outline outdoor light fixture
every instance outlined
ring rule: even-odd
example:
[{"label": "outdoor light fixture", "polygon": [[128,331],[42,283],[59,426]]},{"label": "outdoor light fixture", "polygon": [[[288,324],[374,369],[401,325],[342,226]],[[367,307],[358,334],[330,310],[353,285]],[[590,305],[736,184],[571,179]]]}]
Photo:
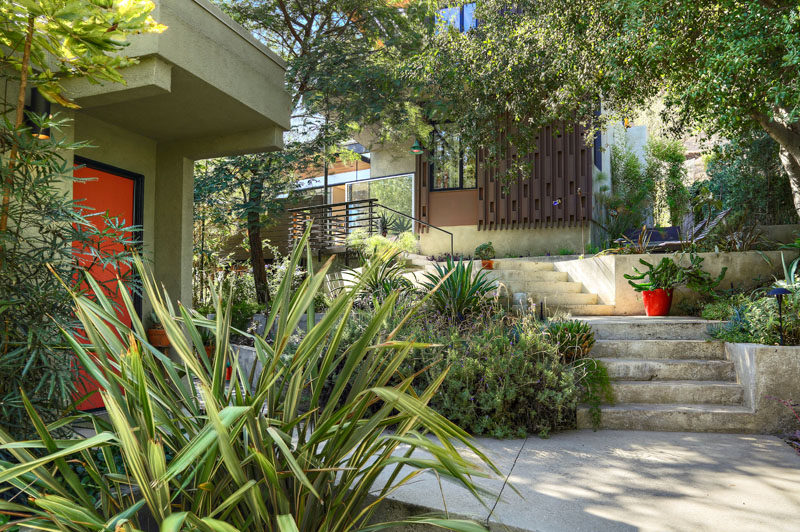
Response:
[{"label": "outdoor light fixture", "polygon": [[415,141],[410,150],[410,153],[417,155],[422,154],[424,150],[423,149],[419,141],[420,140],[415,140]]},{"label": "outdoor light fixture", "polygon": [[[37,89],[33,88],[31,92],[30,103],[28,107],[28,112],[47,120],[51,115],[51,105],[49,101],[43,97]],[[28,117],[26,119],[27,124],[31,129],[31,133],[34,138],[45,140],[50,138],[50,128],[41,128]]]},{"label": "outdoor light fixture", "polygon": [[781,287],[772,289],[767,294],[775,297],[777,301],[779,310],[779,325],[780,341],[780,345],[784,345],[784,336],[782,320],[782,302],[783,296],[791,293],[788,289]]},{"label": "outdoor light fixture", "polygon": [[553,201],[553,206],[556,207],[561,206],[562,202],[562,199],[560,198]]}]

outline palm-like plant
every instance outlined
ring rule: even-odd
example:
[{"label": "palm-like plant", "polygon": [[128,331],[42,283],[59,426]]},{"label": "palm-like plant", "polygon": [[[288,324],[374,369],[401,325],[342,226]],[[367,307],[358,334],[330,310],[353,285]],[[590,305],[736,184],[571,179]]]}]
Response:
[{"label": "palm-like plant", "polygon": [[[94,426],[95,436],[77,440],[55,440],[50,432],[75,418],[46,426],[27,401],[28,411],[40,440],[16,442],[0,428],[0,448],[15,456],[14,463],[0,462],[0,485],[8,483],[29,497],[31,505],[0,501],[0,511],[14,515],[29,526],[45,530],[84,531],[141,530],[143,513],[146,509],[162,530],[247,531],[316,531],[378,530],[398,523],[370,524],[378,502],[426,469],[459,482],[477,496],[479,492],[471,478],[481,470],[460,456],[453,443],[462,443],[482,458],[490,470],[498,470],[476,449],[467,434],[426,406],[445,376],[441,374],[418,396],[412,388],[413,377],[394,378],[415,344],[393,340],[396,330],[382,336],[383,323],[395,304],[396,295],[390,294],[376,310],[362,337],[347,347],[340,343],[358,288],[339,294],[325,316],[290,350],[290,337],[317,294],[328,266],[306,279],[293,294],[289,275],[281,282],[269,312],[267,331],[275,324],[274,338],[253,337],[259,365],[243,366],[229,344],[231,310],[217,297],[216,320],[209,320],[179,305],[176,309],[139,262],[144,289],[174,348],[171,358],[147,343],[145,330],[129,299],[125,302],[134,321],[130,329],[118,319],[108,298],[99,295],[96,301],[76,294],[75,307],[90,345],[67,336],[72,348],[91,376],[99,382],[109,418],[87,413],[78,417]],[[458,530],[485,530],[480,525],[465,521],[423,517],[410,520]],[[79,462],[100,496],[91,496],[71,466]],[[214,356],[206,356],[201,329],[215,331]],[[290,272],[298,265],[304,243],[291,256]],[[229,362],[233,368],[231,380],[226,385],[225,368]]]},{"label": "palm-like plant", "polygon": [[[473,261],[467,261],[466,266],[461,258],[457,264],[453,262],[452,258],[448,258],[444,266],[434,263],[435,272],[424,273],[426,280],[421,284],[430,291],[431,302],[438,311],[458,321],[470,312],[477,310],[483,305],[488,294],[495,289],[495,284],[485,270],[480,270],[473,274]],[[441,287],[436,290],[437,285]]]},{"label": "palm-like plant", "polygon": [[399,296],[403,296],[413,291],[414,287],[413,283],[405,276],[410,270],[399,260],[402,252],[395,249],[389,248],[383,251],[364,257],[360,269],[345,269],[345,274],[358,286],[360,295],[374,297],[380,302],[384,301],[390,294],[397,292]]}]

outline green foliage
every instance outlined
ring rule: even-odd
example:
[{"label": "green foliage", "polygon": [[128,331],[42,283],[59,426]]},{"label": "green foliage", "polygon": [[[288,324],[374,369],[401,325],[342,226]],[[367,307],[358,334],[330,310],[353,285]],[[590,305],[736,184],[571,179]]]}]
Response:
[{"label": "green foliage", "polygon": [[405,275],[410,271],[401,260],[401,252],[389,248],[380,254],[376,253],[364,258],[359,269],[347,269],[343,273],[362,290],[359,295],[363,298],[369,298],[377,306],[392,294],[396,293],[398,298],[405,298],[413,292],[414,286]]},{"label": "green foliage", "polygon": [[455,323],[433,313],[420,315],[401,330],[400,335],[422,342],[438,344],[441,348],[420,349],[410,360],[403,374],[414,374],[432,364],[436,367],[450,367],[438,393],[431,398],[431,407],[448,419],[473,434],[504,438],[537,434],[544,437],[556,430],[574,427],[576,406],[580,391],[574,369],[563,361],[562,356],[534,320],[516,318],[495,307],[460,323]]},{"label": "green foliage", "polygon": [[495,258],[496,254],[495,250],[491,242],[481,244],[475,248],[474,254],[477,259],[486,260],[491,260]]},{"label": "green foliage", "polygon": [[[729,320],[711,333],[715,338],[730,342],[776,345],[779,343],[779,319],[778,306],[775,298],[761,294],[755,294],[748,299],[741,296],[730,298],[710,304],[703,309],[703,317],[725,319]],[[783,327],[786,345],[800,345],[800,300],[796,293],[783,297]]]},{"label": "green foliage", "polygon": [[[85,292],[90,269],[103,270],[103,288],[111,293],[119,291],[116,276],[131,289],[136,290],[137,286],[130,270],[131,258],[130,249],[136,246],[138,227],[128,226],[124,221],[81,209],[71,196],[74,167],[63,158],[65,153],[86,146],[65,141],[59,129],[63,122],[44,121],[52,128],[50,140],[33,139],[29,130],[16,130],[6,121],[0,122],[0,178],[9,194],[8,229],[0,234],[0,371],[0,425],[15,435],[30,433],[32,429],[27,420],[21,394],[22,389],[48,422],[72,405],[73,394],[83,395],[75,381],[81,381],[73,364],[73,358],[58,329],[76,330],[78,324],[72,312],[70,290]],[[17,144],[18,158],[12,163],[9,159],[9,145]],[[127,250],[117,252],[119,243]],[[50,267],[59,277],[50,274]]]},{"label": "green foliage", "polygon": [[488,277],[488,273],[483,269],[473,272],[473,261],[467,261],[466,266],[462,258],[455,264],[452,258],[448,258],[444,266],[437,263],[433,264],[435,271],[423,274],[426,280],[422,282],[422,286],[428,290],[432,290],[441,283],[439,289],[433,292],[430,302],[437,311],[453,320],[460,321],[470,314],[481,310],[487,300],[487,295],[495,289],[495,283]]},{"label": "green foliage", "polygon": [[379,234],[375,234],[371,236],[363,229],[357,229],[348,234],[346,242],[348,247],[355,250],[362,256],[369,256],[377,254],[382,254],[389,250],[395,250],[403,252],[413,253],[417,251],[418,247],[418,243],[417,238],[413,232],[408,231],[391,238],[385,237]]},{"label": "green foliage", "polygon": [[[623,275],[637,292],[661,289],[669,290],[684,284],[690,289],[699,293],[708,295],[712,294],[714,289],[720,284],[727,271],[727,267],[723,267],[719,275],[715,278],[702,268],[703,258],[695,254],[688,254],[689,264],[685,266],[680,266],[671,257],[665,257],[655,266],[642,258],[638,261],[648,269],[641,273],[635,266],[636,275],[630,274]],[[640,280],[646,280],[642,283],[635,283]]]},{"label": "green foliage", "polygon": [[654,195],[651,199],[652,209],[656,225],[664,225],[681,226],[684,217],[690,210],[690,196],[685,184],[687,172],[684,163],[686,159],[684,145],[680,139],[672,139],[652,138],[647,142],[646,153],[645,182],[652,183]]},{"label": "green foliage", "polygon": [[574,361],[575,359],[587,357],[595,342],[594,333],[591,327],[585,322],[578,320],[558,320],[548,323],[545,330],[549,336],[550,341],[556,345],[557,349],[568,363]]},{"label": "green foliage", "polygon": [[558,251],[558,255],[563,256],[574,255],[576,254],[574,250],[570,248],[560,248]]},{"label": "green foliage", "polygon": [[[289,338],[321,287],[327,266],[294,293],[286,276],[270,308],[268,328],[276,324],[274,339],[253,338],[256,357],[262,369],[252,373],[253,363],[238,359],[229,344],[230,312],[217,294],[216,320],[208,320],[167,302],[168,296],[157,291],[152,277],[139,265],[146,291],[174,349],[174,360],[147,344],[143,328],[131,307],[133,330],[126,328],[105,306],[79,296],[75,298],[76,312],[93,344],[89,347],[69,337],[72,350],[100,384],[108,415],[82,414],[77,418],[93,427],[96,436],[55,441],[32,407],[27,409],[41,439],[17,442],[0,428],[0,440],[14,457],[14,462],[0,462],[0,482],[7,482],[27,496],[14,502],[0,502],[0,508],[35,528],[72,530],[142,530],[140,509],[145,507],[162,530],[259,530],[340,531],[358,529],[370,522],[377,502],[424,470],[454,481],[477,496],[471,476],[482,474],[456,450],[455,445],[467,447],[494,473],[500,473],[471,442],[467,434],[427,406],[444,375],[427,375],[431,383],[419,394],[413,394],[414,376],[391,382],[398,368],[407,361],[414,345],[378,334],[397,301],[391,296],[371,314],[363,333],[346,346],[340,344],[356,292],[342,293],[328,312],[288,353]],[[80,462],[101,491],[98,505],[70,469],[67,460]],[[215,332],[214,356],[207,358],[199,331],[204,327]],[[448,519],[436,521],[444,528],[481,531],[479,525]],[[290,267],[296,267],[305,248],[305,238],[292,257]],[[225,382],[225,367],[232,364],[231,382]],[[117,451],[123,459],[121,468],[111,459]],[[321,403],[320,396],[327,387],[328,399]]]},{"label": "green foliage", "polygon": [[600,407],[602,403],[611,404],[615,404],[615,397],[607,369],[599,360],[591,359],[581,360],[578,369],[583,375],[583,393],[581,398],[589,407],[589,411],[594,431],[600,427],[602,413]]},{"label": "green foliage", "polygon": [[732,209],[729,218],[742,217],[745,223],[757,223],[763,225],[796,223],[797,217],[792,201],[791,188],[785,172],[781,165],[779,157],[779,145],[763,131],[752,131],[715,148],[708,162],[706,172],[710,179],[694,184],[692,190],[696,194],[701,187],[706,186],[713,197],[719,200],[721,209]]}]

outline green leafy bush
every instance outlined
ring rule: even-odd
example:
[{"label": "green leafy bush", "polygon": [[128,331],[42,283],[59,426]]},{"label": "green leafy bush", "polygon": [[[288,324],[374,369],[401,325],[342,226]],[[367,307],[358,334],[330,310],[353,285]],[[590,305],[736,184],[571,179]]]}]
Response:
[{"label": "green leafy bush", "polygon": [[[26,415],[20,390],[24,390],[30,400],[48,422],[70,407],[75,396],[83,395],[83,379],[77,371],[71,352],[59,329],[75,330],[79,325],[73,314],[70,290],[85,292],[91,268],[104,269],[108,280],[101,283],[104,289],[114,292],[118,290],[116,276],[135,292],[138,286],[131,270],[131,249],[137,246],[136,233],[142,228],[125,226],[124,222],[98,213],[85,212],[71,196],[74,167],[66,162],[63,154],[86,146],[66,141],[59,129],[65,122],[41,117],[40,124],[52,130],[51,138],[42,140],[32,137],[29,129],[16,129],[4,118],[0,117],[0,181],[8,195],[8,226],[0,235],[0,372],[0,425],[16,435],[31,434],[33,430]],[[8,159],[9,151],[16,143],[19,155],[13,163]],[[102,216],[101,229],[97,229],[93,221]]]},{"label": "green leafy bush", "polygon": [[417,238],[412,231],[403,232],[392,238],[386,237],[379,234],[370,235],[362,229],[357,229],[350,233],[347,237],[346,241],[349,248],[357,251],[360,255],[367,256],[384,253],[387,249],[394,249],[402,252],[415,253],[418,248],[418,243]]},{"label": "green leafy bush", "polygon": [[551,341],[556,345],[557,349],[563,356],[566,362],[571,362],[578,358],[584,358],[588,356],[595,342],[594,333],[591,327],[585,322],[578,320],[558,320],[549,322],[545,329]]},{"label": "green leafy bush", "polygon": [[423,287],[431,291],[441,283],[440,287],[432,295],[430,302],[437,311],[450,318],[459,321],[469,314],[481,310],[487,300],[487,295],[495,289],[495,283],[488,277],[488,273],[484,270],[473,271],[473,261],[467,261],[466,266],[462,259],[456,264],[449,257],[444,266],[437,263],[433,265],[436,271],[423,274],[426,280],[422,282]]},{"label": "green leafy bush", "polygon": [[[665,257],[655,266],[642,258],[638,261],[647,268],[643,273],[634,267],[635,274],[627,274],[623,275],[634,289],[639,292],[660,289],[669,290],[684,284],[690,289],[699,293],[707,295],[713,294],[713,290],[720,284],[727,271],[727,267],[723,267],[719,275],[715,279],[701,267],[705,258],[695,254],[689,254],[689,266],[680,266],[671,257]],[[640,284],[634,281],[645,281]]]},{"label": "green leafy bush", "polygon": [[[69,337],[72,350],[100,385],[108,416],[84,413],[76,418],[94,428],[95,436],[57,442],[28,402],[26,406],[40,441],[18,441],[0,428],[0,444],[7,445],[14,462],[0,462],[0,479],[25,494],[12,502],[0,501],[0,509],[32,528],[48,530],[141,530],[144,508],[162,530],[248,530],[343,531],[364,528],[373,518],[375,504],[423,470],[430,470],[478,495],[471,477],[482,473],[453,446],[467,446],[493,473],[500,473],[470,440],[467,434],[426,405],[437,392],[439,376],[425,374],[431,383],[419,394],[412,393],[415,375],[392,383],[396,369],[407,363],[413,344],[376,336],[397,302],[392,295],[369,315],[366,328],[343,351],[338,348],[356,292],[345,292],[333,301],[328,313],[288,353],[289,337],[322,285],[325,268],[294,293],[286,276],[271,306],[269,324],[277,323],[274,339],[253,338],[256,356],[263,369],[252,375],[229,345],[230,316],[218,293],[215,321],[167,304],[168,296],[155,290],[155,280],[138,264],[147,294],[174,348],[174,360],[146,343],[145,331],[128,300],[134,327],[125,327],[107,307],[108,299],[96,304],[84,296],[75,297],[76,312],[93,344],[89,347]],[[78,461],[100,492],[98,504],[69,465]],[[484,530],[477,524],[458,520],[436,519],[439,527],[471,531]],[[215,331],[214,355],[207,358],[199,331],[202,327]],[[432,523],[432,517],[415,517],[403,522]],[[291,267],[299,262],[303,245],[292,256]],[[225,367],[232,364],[231,382],[225,383]],[[320,402],[320,396],[328,385],[328,401]],[[113,458],[116,452],[123,458],[121,467]],[[393,524],[371,525],[388,529]]]},{"label": "green leafy bush", "polygon": [[401,252],[388,249],[381,253],[376,253],[362,259],[360,269],[349,269],[344,271],[360,288],[359,295],[363,298],[373,299],[377,303],[382,302],[391,294],[397,292],[399,297],[403,298],[413,292],[414,287],[410,280],[404,276],[409,270],[400,259]]},{"label": "green leafy bush", "polygon": [[496,257],[496,253],[494,248],[491,242],[481,244],[474,249],[474,254],[477,259],[486,260],[491,260]]},{"label": "green leafy bush", "polygon": [[[707,305],[702,312],[703,318],[727,320],[724,324],[716,328],[712,333],[715,338],[729,342],[774,345],[779,343],[780,338],[778,306],[775,298],[758,291],[750,297],[742,295],[730,296]],[[800,294],[794,293],[783,298],[783,328],[786,345],[800,345]]]}]

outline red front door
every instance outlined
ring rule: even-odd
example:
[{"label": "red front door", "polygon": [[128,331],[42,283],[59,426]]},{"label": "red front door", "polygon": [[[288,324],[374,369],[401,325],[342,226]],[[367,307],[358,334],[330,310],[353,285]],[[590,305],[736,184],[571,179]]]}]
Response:
[{"label": "red front door", "polygon": [[[79,206],[85,209],[84,214],[102,213],[102,215],[88,217],[92,224],[100,230],[107,229],[106,218],[118,218],[118,226],[129,227],[140,223],[137,214],[137,187],[141,185],[141,177],[118,170],[81,160],[79,164],[85,166],[74,169],[74,176],[88,181],[75,181],[73,187],[73,197]],[[117,304],[119,318],[130,327],[131,321],[116,284],[118,273],[114,267],[101,265],[87,250],[76,246],[75,253],[79,262],[103,288],[105,294]],[[107,256],[123,250],[123,244],[114,240],[109,236],[102,241],[96,240],[92,246],[101,253]],[[76,397],[81,397],[98,388],[98,384],[81,369]],[[99,394],[95,394],[79,404],[78,408],[86,410],[104,407]],[[129,273],[128,266],[122,266],[120,272],[123,276]],[[129,239],[131,235],[126,233],[125,237]]]}]

